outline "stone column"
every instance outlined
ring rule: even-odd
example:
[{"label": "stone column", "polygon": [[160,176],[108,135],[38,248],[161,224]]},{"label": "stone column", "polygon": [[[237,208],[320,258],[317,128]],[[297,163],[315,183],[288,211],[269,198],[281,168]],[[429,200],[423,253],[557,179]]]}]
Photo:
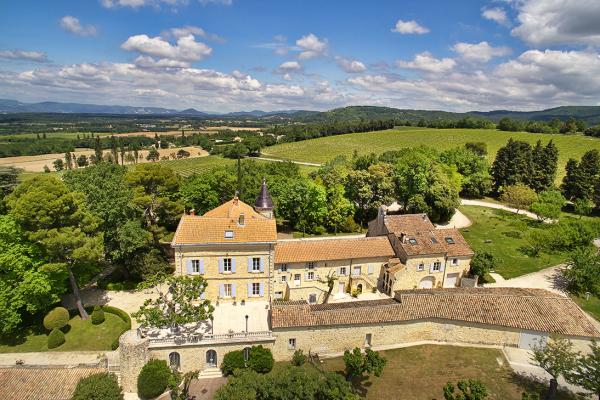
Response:
[{"label": "stone column", "polygon": [[138,334],[137,330],[129,330],[122,335],[119,340],[119,353],[120,371],[121,385],[124,392],[128,392],[137,393],[137,378],[142,368],[149,359],[149,340],[146,338],[141,338]]}]

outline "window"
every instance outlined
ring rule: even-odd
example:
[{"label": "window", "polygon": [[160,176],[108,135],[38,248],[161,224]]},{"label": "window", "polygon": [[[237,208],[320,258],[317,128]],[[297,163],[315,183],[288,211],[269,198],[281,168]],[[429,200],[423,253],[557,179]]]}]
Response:
[{"label": "window", "polygon": [[286,264],[281,264],[280,267],[280,271],[283,272],[287,272],[288,269],[288,265]]},{"label": "window", "polygon": [[313,293],[309,294],[309,303],[312,304],[316,304],[317,300],[317,295]]},{"label": "window", "polygon": [[238,225],[240,226],[244,226],[245,224],[245,217],[244,213],[241,213],[238,218]]},{"label": "window", "polygon": [[425,264],[423,263],[419,263],[417,267],[417,271],[424,271],[425,267]]},{"label": "window", "polygon": [[454,244],[455,242],[453,238],[451,237],[446,237],[445,240],[448,244]]},{"label": "window", "polygon": [[252,283],[252,295],[255,296],[260,296],[260,283]]},{"label": "window", "polygon": [[223,261],[223,271],[226,272],[232,272],[232,259],[230,258],[224,258]]},{"label": "window", "polygon": [[352,274],[353,276],[357,276],[361,275],[361,266],[354,266],[352,270]]},{"label": "window", "polygon": [[226,230],[225,233],[225,238],[234,238],[234,232],[231,230]]},{"label": "window", "polygon": [[344,276],[347,274],[347,270],[346,267],[340,267],[339,270],[339,275]]},{"label": "window", "polygon": [[307,266],[307,269],[315,269],[315,262],[308,262],[306,266]]},{"label": "window", "polygon": [[459,264],[459,260],[457,258],[453,258],[455,259],[452,259],[452,264],[456,266],[457,265]]},{"label": "window", "polygon": [[192,268],[192,272],[195,273],[200,273],[200,260],[194,259],[195,260],[191,260]]},{"label": "window", "polygon": [[224,284],[223,287],[223,291],[224,297],[232,297],[232,284]]},{"label": "window", "polygon": [[415,245],[417,244],[417,240],[413,238],[411,238],[410,240],[409,238],[409,242],[411,245]]},{"label": "window", "polygon": [[371,347],[372,335],[371,333],[367,333],[365,337],[365,341],[364,343],[365,347]]},{"label": "window", "polygon": [[280,278],[280,280],[282,283],[286,283],[287,281],[287,277],[286,275],[282,275]]},{"label": "window", "polygon": [[307,273],[307,280],[314,280],[314,273],[315,272],[311,271]]},{"label": "window", "polygon": [[437,271],[436,272],[441,270],[441,262],[437,261],[435,263],[434,261],[433,267],[433,271]]},{"label": "window", "polygon": [[178,370],[180,367],[180,354],[176,352],[173,352],[169,354],[169,362],[171,369],[176,370]]},{"label": "window", "polygon": [[252,271],[255,272],[260,272],[260,263],[261,259],[259,257],[256,257],[252,258]]},{"label": "window", "polygon": [[283,299],[283,292],[281,291],[276,291],[275,294],[275,299]]},{"label": "window", "polygon": [[289,338],[288,341],[288,349],[293,350],[297,349],[296,348],[296,339],[294,338]]}]

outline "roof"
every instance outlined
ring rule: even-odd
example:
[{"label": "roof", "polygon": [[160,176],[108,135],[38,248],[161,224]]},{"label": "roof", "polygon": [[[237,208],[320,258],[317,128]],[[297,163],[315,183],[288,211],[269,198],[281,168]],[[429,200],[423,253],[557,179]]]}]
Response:
[{"label": "roof", "polygon": [[304,239],[285,241],[278,241],[275,253],[275,263],[283,263],[336,260],[349,259],[374,258],[383,257],[389,258],[394,256],[394,251],[387,237],[361,237],[357,238],[331,239]]},{"label": "roof", "polygon": [[415,232],[411,234],[407,234],[404,242],[398,242],[408,256],[416,255],[435,254],[446,254],[449,256],[462,256],[473,255],[474,253],[460,232],[456,229],[436,229],[428,231]]},{"label": "roof", "polygon": [[402,233],[409,234],[416,232],[434,230],[435,226],[431,222],[426,214],[406,214],[402,215],[386,215],[384,218],[384,223],[388,231],[389,232],[398,235]]},{"label": "roof", "polygon": [[[236,198],[225,203],[201,216],[191,215],[185,215],[181,218],[171,245],[183,245],[227,243],[275,243],[277,235],[275,220],[267,218],[258,213],[250,206]],[[239,218],[242,213],[244,217],[242,225]],[[226,232],[231,232],[230,237],[226,237]]]},{"label": "roof", "polygon": [[257,198],[255,203],[255,207],[258,209],[273,209],[273,202],[269,192],[268,191],[266,183],[266,181],[263,177],[262,185],[261,186],[261,190]]},{"label": "roof", "polygon": [[299,327],[371,324],[390,322],[403,322],[436,319],[449,320],[560,334],[572,336],[591,337],[600,337],[600,334],[577,305],[569,298],[540,289],[498,288],[462,288],[458,289],[426,289],[396,292],[396,297],[392,299],[313,305],[274,305],[272,311],[272,329]]},{"label": "roof", "polygon": [[96,368],[16,368],[0,368],[0,399],[5,400],[30,399],[31,400],[67,400],[71,399],[79,379],[89,376],[96,373],[106,372],[106,369]]}]

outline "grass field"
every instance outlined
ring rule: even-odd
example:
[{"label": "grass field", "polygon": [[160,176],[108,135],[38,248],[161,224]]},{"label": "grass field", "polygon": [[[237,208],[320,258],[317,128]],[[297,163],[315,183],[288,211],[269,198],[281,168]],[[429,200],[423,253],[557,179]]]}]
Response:
[{"label": "grass field", "polygon": [[590,296],[587,300],[584,295],[580,297],[571,295],[571,298],[585,311],[594,317],[596,320],[600,321],[600,299],[594,296]]},{"label": "grass field", "polygon": [[323,163],[339,155],[345,155],[349,157],[356,151],[360,154],[364,154],[372,152],[377,153],[409,147],[424,145],[433,147],[439,150],[443,150],[463,145],[467,142],[480,141],[487,143],[488,149],[488,160],[493,161],[497,150],[505,144],[510,137],[534,144],[540,138],[544,144],[552,139],[559,149],[559,177],[564,176],[564,166],[569,158],[580,158],[585,151],[592,149],[600,149],[600,139],[578,135],[548,134],[539,134],[515,132],[506,132],[494,130],[460,129],[441,129],[406,127],[402,127],[392,130],[332,136],[304,141],[280,144],[263,149],[265,156],[301,161]]},{"label": "grass field", "polygon": [[0,353],[31,352],[58,351],[96,351],[111,350],[111,344],[120,334],[126,327],[126,323],[119,317],[111,313],[105,312],[105,321],[99,325],[93,325],[90,319],[84,321],[78,316],[73,317],[69,322],[68,332],[65,333],[65,343],[55,349],[49,350],[47,347],[47,333],[43,331],[28,330],[20,331],[19,335],[0,339]]},{"label": "grass field", "polygon": [[550,254],[542,253],[537,257],[530,257],[524,254],[520,249],[525,243],[523,237],[528,231],[541,228],[540,222],[524,216],[500,210],[476,206],[461,206],[460,209],[473,223],[470,227],[460,230],[475,252],[486,251],[494,255],[499,264],[495,272],[507,279],[537,271],[563,262],[568,257],[564,253]]},{"label": "grass field", "polygon": [[[448,382],[456,383],[460,379],[478,379],[483,382],[489,393],[488,400],[520,400],[524,391],[539,393],[543,389],[542,385],[524,379],[514,374],[500,350],[494,349],[431,345],[426,345],[379,352],[388,360],[381,377],[372,377],[366,381],[355,381],[355,386],[363,398],[380,400],[389,399],[430,400],[443,398],[443,386]],[[343,372],[344,366],[342,358],[324,360],[324,366],[327,370]],[[577,397],[561,392],[556,400],[573,400]]]}]

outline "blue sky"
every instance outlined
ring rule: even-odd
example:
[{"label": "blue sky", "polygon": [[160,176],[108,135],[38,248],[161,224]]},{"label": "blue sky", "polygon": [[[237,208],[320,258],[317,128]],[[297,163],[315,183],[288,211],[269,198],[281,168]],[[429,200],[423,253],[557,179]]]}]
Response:
[{"label": "blue sky", "polygon": [[373,1],[140,0],[37,1],[4,2],[0,7],[0,97],[29,101],[71,101],[106,104],[144,105],[219,111],[250,109],[325,109],[354,104],[449,110],[534,109],[566,104],[600,104],[600,23],[600,2],[592,0]]}]

